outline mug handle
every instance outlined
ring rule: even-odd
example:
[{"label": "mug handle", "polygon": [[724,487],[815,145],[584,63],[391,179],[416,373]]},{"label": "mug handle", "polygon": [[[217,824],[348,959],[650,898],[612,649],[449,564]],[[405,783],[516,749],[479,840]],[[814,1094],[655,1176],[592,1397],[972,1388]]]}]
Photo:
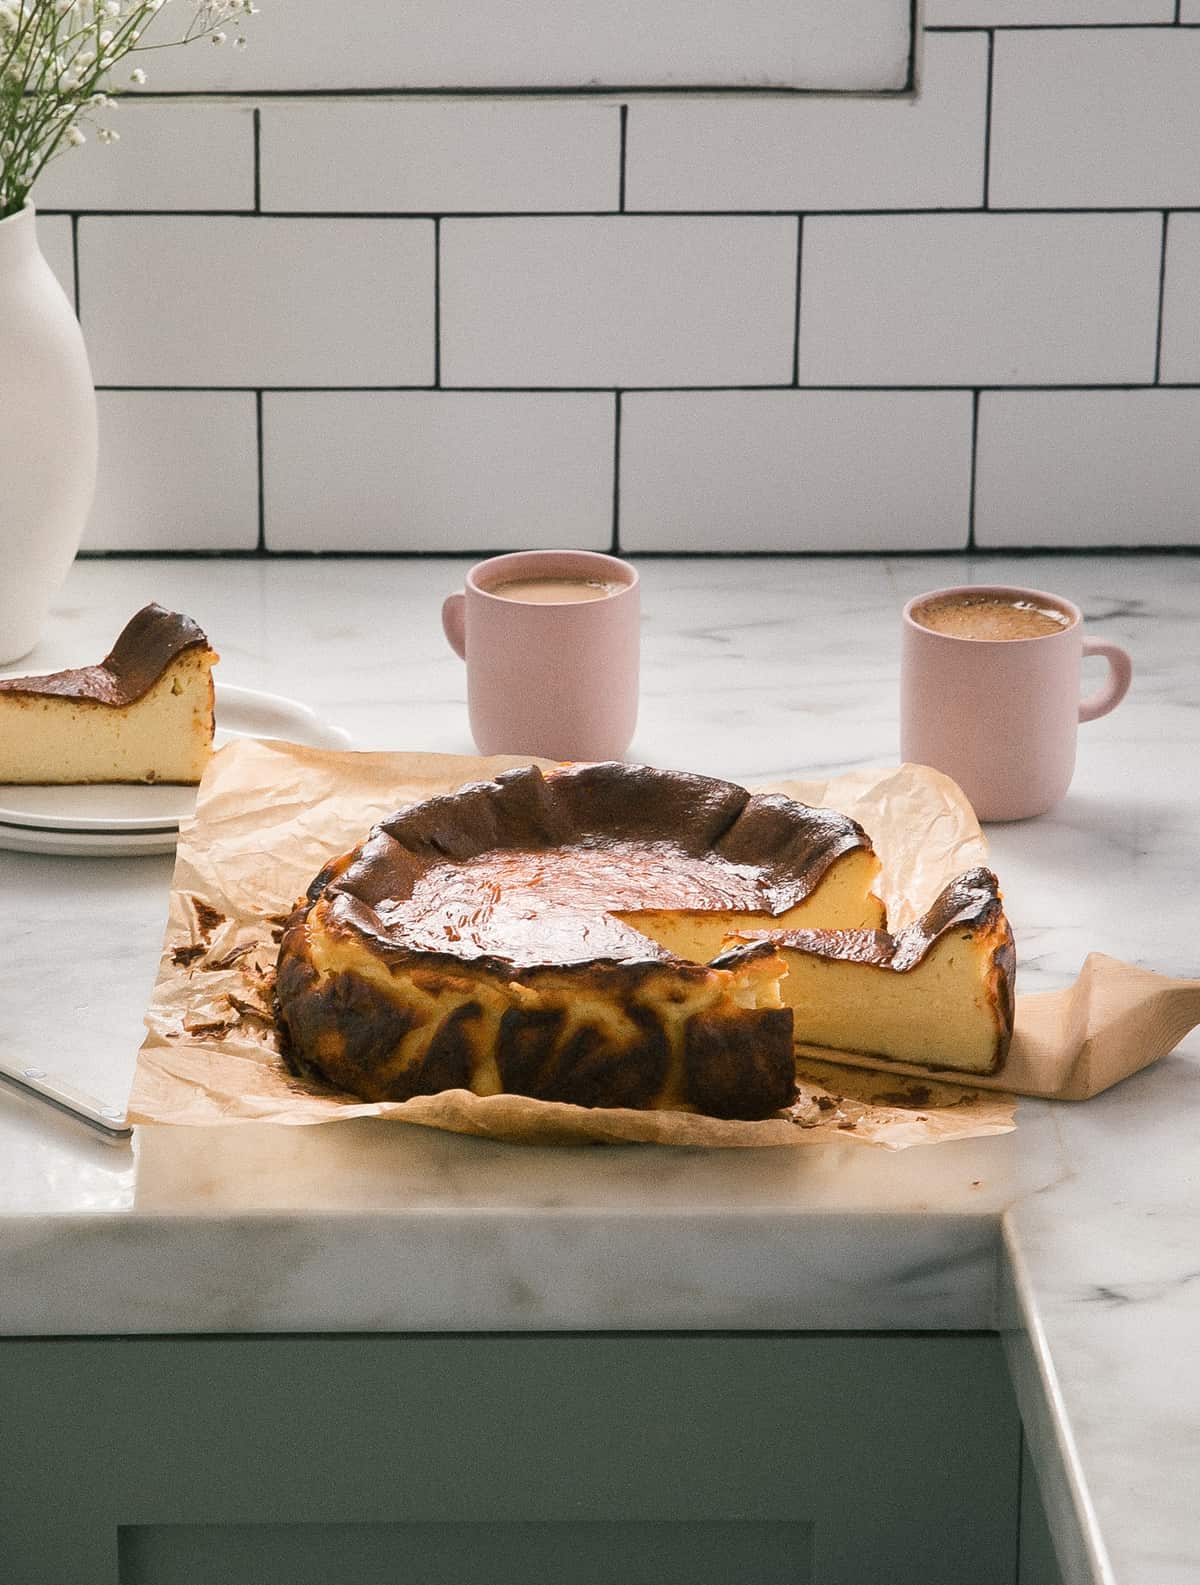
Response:
[{"label": "mug handle", "polygon": [[461,659],[466,659],[465,622],[465,594],[460,591],[450,595],[445,599],[442,609],[442,624],[445,635],[451,647]]},{"label": "mug handle", "polygon": [[1096,719],[1110,712],[1120,703],[1129,689],[1132,677],[1132,659],[1126,650],[1112,643],[1085,638],[1082,647],[1083,656],[1101,655],[1109,662],[1109,678],[1099,689],[1082,700],[1079,705],[1078,718],[1081,723]]}]

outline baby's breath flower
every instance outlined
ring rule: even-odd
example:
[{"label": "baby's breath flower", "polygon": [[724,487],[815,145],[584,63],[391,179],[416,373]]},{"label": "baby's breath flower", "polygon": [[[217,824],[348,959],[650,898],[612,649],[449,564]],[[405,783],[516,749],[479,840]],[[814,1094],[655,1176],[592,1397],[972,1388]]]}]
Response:
[{"label": "baby's breath flower", "polygon": [[[0,0],[0,219],[21,209],[43,167],[62,151],[85,143],[84,125],[119,105],[107,90],[114,72],[127,55],[141,48],[144,31],[168,2],[177,14],[180,0]],[[231,41],[237,51],[247,47],[242,32],[244,18],[258,13],[252,0],[182,0],[188,17],[171,38],[154,36],[150,48],[208,38],[216,47]],[[148,75],[137,66],[126,76],[121,92],[145,85]],[[107,146],[120,137],[111,125],[96,126],[96,141]]]}]

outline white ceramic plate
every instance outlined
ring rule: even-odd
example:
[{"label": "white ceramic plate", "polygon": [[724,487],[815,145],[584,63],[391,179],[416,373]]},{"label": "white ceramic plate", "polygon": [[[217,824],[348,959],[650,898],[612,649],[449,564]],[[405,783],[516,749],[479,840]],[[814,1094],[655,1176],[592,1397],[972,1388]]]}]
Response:
[{"label": "white ceramic plate", "polygon": [[159,832],[142,832],[112,835],[64,830],[44,830],[29,826],[0,824],[0,850],[51,855],[102,858],[125,858],[174,852],[179,836],[178,827],[173,826]]},{"label": "white ceramic plate", "polygon": [[[193,813],[196,793],[195,787],[172,785],[106,784],[51,786],[0,786],[0,849],[99,855],[140,852],[168,852],[174,847],[180,821]],[[219,684],[215,688],[216,746],[238,737],[279,738],[316,747],[343,749],[350,746],[350,736],[296,701],[266,693]]]}]

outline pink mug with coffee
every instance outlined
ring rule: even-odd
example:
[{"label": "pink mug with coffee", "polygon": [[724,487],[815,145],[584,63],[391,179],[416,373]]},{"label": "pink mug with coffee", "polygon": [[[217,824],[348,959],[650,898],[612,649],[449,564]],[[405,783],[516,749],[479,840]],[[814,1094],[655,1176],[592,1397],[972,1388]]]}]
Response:
[{"label": "pink mug with coffee", "polygon": [[[1117,645],[1084,637],[1080,609],[1060,596],[1013,586],[959,586],[921,594],[906,605],[903,615],[901,674],[901,750],[904,760],[933,766],[959,783],[982,821],[1018,820],[1045,813],[1066,795],[1075,767],[1077,725],[1109,713],[1127,693],[1133,672],[1129,654]],[[1109,675],[1102,688],[1080,700],[1081,660],[1094,654],[1108,659]]]},{"label": "pink mug with coffee", "polygon": [[637,719],[640,628],[638,573],[628,562],[602,553],[548,549],[500,555],[475,565],[467,574],[465,591],[449,595],[442,608],[443,627],[448,641],[467,666],[469,718],[476,746],[483,754],[526,753],[556,760],[592,761],[623,758],[632,739]]}]

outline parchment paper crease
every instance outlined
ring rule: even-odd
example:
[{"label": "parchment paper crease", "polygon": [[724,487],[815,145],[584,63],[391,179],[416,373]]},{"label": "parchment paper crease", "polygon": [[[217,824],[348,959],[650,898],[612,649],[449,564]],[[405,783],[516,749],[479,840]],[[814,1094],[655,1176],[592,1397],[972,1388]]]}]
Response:
[{"label": "parchment paper crease", "polygon": [[[1014,1054],[994,1094],[931,1080],[927,1073],[845,1057],[814,1051],[798,1063],[798,1102],[789,1115],[761,1122],[732,1122],[679,1113],[584,1108],[510,1095],[481,1098],[459,1090],[399,1103],[367,1103],[295,1078],[279,1058],[271,1007],[274,963],[281,921],[328,858],[359,843],[373,823],[400,807],[531,761],[526,757],[474,758],[406,753],[364,754],[325,751],[272,741],[237,740],[214,755],[199,791],[195,816],[181,831],[163,951],[128,1111],[131,1122],[192,1125],[250,1122],[310,1124],[367,1115],[515,1141],[632,1141],[715,1146],[805,1145],[837,1137],[891,1148],[1009,1131],[1013,1126],[1013,1084],[1035,1094],[1089,1094],[1169,1050],[1185,1029],[1178,1000],[1163,1024],[1163,988],[1182,985],[1106,959],[1091,959],[1075,991],[1020,999]],[[954,783],[923,766],[858,772],[826,782],[774,784],[773,790],[845,811],[866,827],[880,853],[889,921],[898,926],[920,913],[950,877],[986,860],[986,844],[971,809]],[[1192,1022],[1200,1021],[1200,985],[1193,987]]]}]

